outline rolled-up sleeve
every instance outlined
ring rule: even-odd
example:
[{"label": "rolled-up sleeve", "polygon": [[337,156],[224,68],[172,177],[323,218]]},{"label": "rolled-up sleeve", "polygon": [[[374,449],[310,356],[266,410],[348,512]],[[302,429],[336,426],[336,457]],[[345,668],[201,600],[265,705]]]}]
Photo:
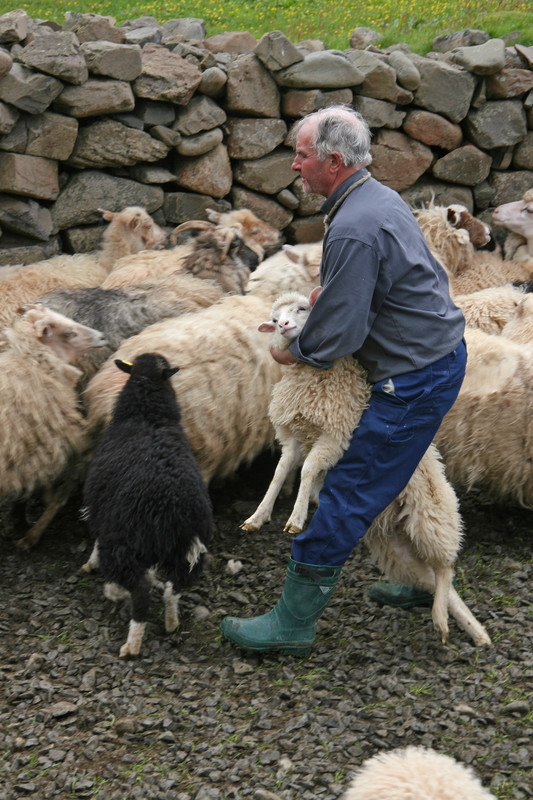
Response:
[{"label": "rolled-up sleeve", "polygon": [[350,237],[335,237],[325,244],[321,270],[322,291],[317,300],[301,333],[290,346],[290,351],[300,361],[320,369],[329,369],[337,358],[352,354],[359,350],[368,335],[378,310],[379,300],[376,296],[376,286],[378,279],[380,263],[379,255],[368,245]]}]

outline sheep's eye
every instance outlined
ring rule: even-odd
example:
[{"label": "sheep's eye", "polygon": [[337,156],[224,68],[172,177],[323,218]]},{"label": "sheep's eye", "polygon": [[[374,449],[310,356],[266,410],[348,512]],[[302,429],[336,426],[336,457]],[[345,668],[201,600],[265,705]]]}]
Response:
[{"label": "sheep's eye", "polygon": [[307,310],[307,308],[303,306],[301,306],[298,308],[298,312],[305,313]]},{"label": "sheep's eye", "polygon": [[524,209],[524,211],[528,214],[533,214],[533,207],[529,207],[527,205]]},{"label": "sheep's eye", "polygon": [[277,324],[278,320],[277,318],[273,317],[272,320],[273,323],[276,324]]}]

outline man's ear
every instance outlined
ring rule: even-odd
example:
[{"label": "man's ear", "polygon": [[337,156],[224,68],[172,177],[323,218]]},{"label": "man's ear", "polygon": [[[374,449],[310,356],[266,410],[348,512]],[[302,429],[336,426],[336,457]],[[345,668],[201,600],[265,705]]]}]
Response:
[{"label": "man's ear", "polygon": [[329,156],[331,160],[330,162],[332,171],[337,171],[343,164],[342,159],[340,155],[336,150]]}]

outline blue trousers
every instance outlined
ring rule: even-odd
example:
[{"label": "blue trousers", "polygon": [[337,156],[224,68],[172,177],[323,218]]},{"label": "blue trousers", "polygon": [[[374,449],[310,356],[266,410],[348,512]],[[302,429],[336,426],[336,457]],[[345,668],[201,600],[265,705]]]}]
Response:
[{"label": "blue trousers", "polygon": [[302,563],[327,566],[342,566],[375,519],[403,490],[432,441],[445,415],[455,401],[464,377],[466,362],[466,346],[463,340],[453,352],[425,368],[377,382],[373,387],[370,401],[354,433],[348,448],[337,464],[328,471],[319,498],[319,505],[307,529],[295,537],[292,546],[292,558]]}]

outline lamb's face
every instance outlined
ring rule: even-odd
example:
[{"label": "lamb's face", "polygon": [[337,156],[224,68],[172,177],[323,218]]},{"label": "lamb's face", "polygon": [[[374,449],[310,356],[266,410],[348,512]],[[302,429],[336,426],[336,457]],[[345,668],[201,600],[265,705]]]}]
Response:
[{"label": "lamb's face", "polygon": [[302,297],[294,302],[288,303],[273,307],[271,317],[272,322],[278,334],[290,341],[296,338],[301,331],[309,315],[311,307],[308,300]]},{"label": "lamb's face", "polygon": [[503,204],[494,209],[492,213],[493,219],[495,224],[503,227],[528,239],[533,238],[533,197],[529,197],[530,193],[528,192],[523,200]]}]

